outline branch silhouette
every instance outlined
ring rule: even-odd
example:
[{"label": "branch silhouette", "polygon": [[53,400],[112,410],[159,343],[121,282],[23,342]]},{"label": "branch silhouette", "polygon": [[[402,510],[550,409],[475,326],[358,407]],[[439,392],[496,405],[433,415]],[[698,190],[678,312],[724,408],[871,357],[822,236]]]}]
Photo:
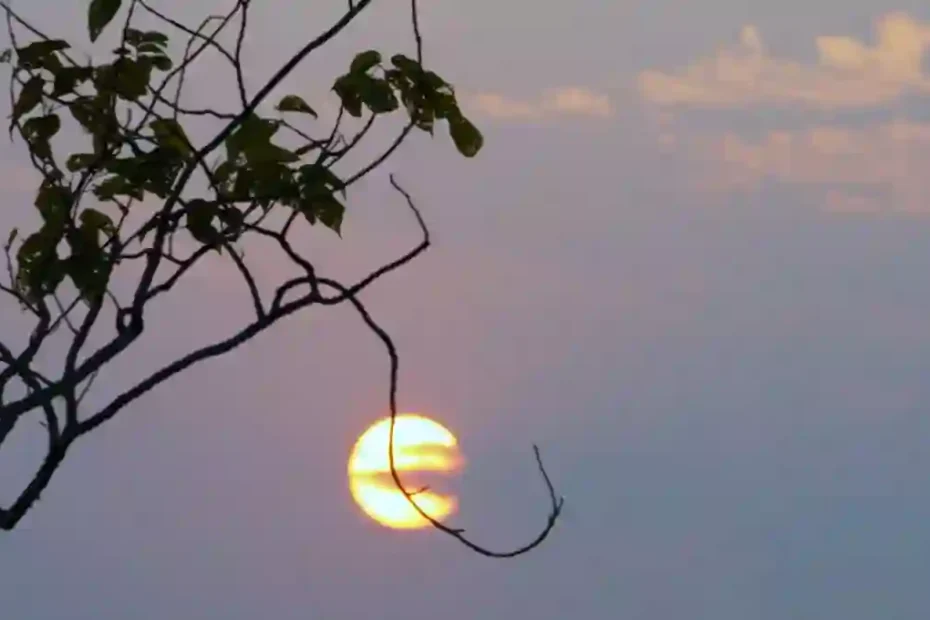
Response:
[{"label": "branch silhouette", "polygon": [[[34,202],[42,225],[26,236],[12,230],[5,248],[7,282],[0,284],[0,291],[34,322],[22,348],[0,342],[0,449],[8,443],[18,422],[33,411],[39,414],[48,436],[46,454],[34,473],[10,504],[0,508],[0,529],[11,530],[32,510],[77,440],[99,428],[151,390],[200,363],[228,353],[289,317],[312,306],[352,305],[389,354],[391,433],[388,447],[393,480],[414,508],[432,525],[483,556],[502,558],[524,554],[546,540],[563,510],[536,445],[533,452],[551,504],[545,527],[530,543],[506,552],[489,550],[426,514],[399,478],[394,464],[394,422],[397,414],[398,352],[394,342],[359,299],[373,283],[417,259],[430,245],[430,230],[410,194],[390,175],[390,183],[413,214],[422,238],[414,247],[349,285],[321,275],[291,237],[299,227],[324,227],[341,235],[349,189],[389,159],[415,130],[432,135],[443,124],[460,154],[473,158],[483,146],[483,136],[460,110],[453,86],[424,64],[417,0],[409,1],[414,57],[399,53],[386,58],[375,49],[359,52],[331,87],[340,104],[332,126],[318,139],[306,125],[320,122],[317,112],[298,94],[285,95],[274,108],[278,116],[261,115],[259,109],[308,57],[327,46],[371,6],[372,0],[354,0],[339,18],[303,45],[252,94],[247,91],[243,68],[251,0],[232,0],[231,9],[190,26],[153,7],[147,0],[89,0],[88,33],[93,44],[112,23],[119,26],[119,45],[107,61],[79,63],[70,43],[50,37],[1,0],[12,48],[0,56],[10,67],[10,133],[24,142],[33,168],[42,176]],[[223,257],[242,281],[253,316],[233,333],[191,351],[160,367],[95,410],[85,411],[86,396],[106,369],[141,338],[154,300],[177,293],[177,284],[213,253]],[[212,49],[232,71],[236,95],[234,111],[191,107],[184,102],[190,67]],[[269,300],[242,247],[251,238],[271,242],[300,275],[274,282]],[[343,172],[347,157],[369,138],[378,119],[398,113],[407,117],[396,135],[365,165]],[[63,111],[76,121],[87,147],[62,159],[53,139],[63,127]],[[56,333],[68,341],[58,373],[47,372],[37,361]],[[171,35],[136,27],[138,16],[144,14],[179,37],[183,48],[177,65],[168,52]],[[191,122],[219,124],[211,138],[199,146],[185,129]],[[220,42],[224,31],[233,33],[231,47]],[[118,293],[116,283],[131,284],[128,292]],[[347,135],[344,123],[359,125]]]}]

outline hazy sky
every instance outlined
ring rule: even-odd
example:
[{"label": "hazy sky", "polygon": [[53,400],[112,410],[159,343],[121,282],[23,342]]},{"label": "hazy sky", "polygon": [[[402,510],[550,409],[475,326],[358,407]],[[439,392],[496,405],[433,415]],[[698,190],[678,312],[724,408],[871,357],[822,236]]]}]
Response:
[{"label": "hazy sky", "polygon": [[[347,278],[415,244],[416,232],[386,180],[395,171],[422,206],[437,243],[422,259],[370,291],[365,300],[395,337],[402,354],[401,406],[436,416],[458,435],[469,463],[459,484],[462,509],[453,521],[484,543],[504,547],[522,543],[542,525],[547,504],[532,461],[531,442],[538,442],[568,507],[553,539],[532,555],[504,563],[478,557],[436,532],[393,532],[372,524],[351,504],[344,463],[355,437],[386,409],[387,365],[382,349],[349,308],[306,312],[225,358],[201,366],[146,397],[76,447],[38,506],[15,533],[0,537],[0,597],[4,619],[386,619],[860,620],[922,620],[930,615],[930,415],[930,201],[930,9],[916,0],[889,5],[875,0],[768,1],[576,0],[565,2],[424,0],[422,10],[429,60],[453,82],[488,143],[476,161],[461,160],[446,138],[415,140],[351,197],[343,242],[320,234],[321,263]],[[136,376],[203,339],[225,334],[243,318],[241,286],[217,265],[196,274],[175,300],[163,304],[140,346],[101,380],[91,398],[100,401]],[[247,52],[253,87],[346,3],[259,1]],[[358,48],[409,49],[405,3],[381,0],[347,37],[309,64],[287,87],[317,101]],[[21,175],[22,150],[3,142],[4,225],[31,217],[31,191]],[[14,4],[50,32],[82,36],[84,2],[20,0]],[[156,4],[194,21],[228,2],[164,0]],[[205,64],[194,95],[215,93],[230,77]],[[9,449],[0,459],[6,471],[25,471],[26,451]],[[0,324],[8,333],[16,311],[4,302]]]}]

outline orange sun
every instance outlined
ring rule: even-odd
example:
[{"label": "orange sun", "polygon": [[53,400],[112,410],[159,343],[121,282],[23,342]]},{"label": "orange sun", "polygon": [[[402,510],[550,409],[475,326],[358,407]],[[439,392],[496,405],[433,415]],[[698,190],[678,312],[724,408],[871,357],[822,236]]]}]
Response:
[{"label": "orange sun", "polygon": [[[390,473],[389,449],[390,429],[390,416],[373,423],[358,439],[349,458],[348,471],[350,491],[355,501],[367,515],[382,525],[396,529],[415,529],[428,526],[429,522],[420,515],[396,486]],[[422,488],[424,484],[414,483],[409,478],[425,474],[448,474],[459,470],[463,462],[455,436],[441,424],[424,416],[406,413],[396,416],[394,432],[394,457],[396,470],[401,473],[406,487],[411,490]],[[431,488],[415,494],[414,499],[423,510],[437,521],[453,514],[458,505],[455,496],[438,493]]]}]

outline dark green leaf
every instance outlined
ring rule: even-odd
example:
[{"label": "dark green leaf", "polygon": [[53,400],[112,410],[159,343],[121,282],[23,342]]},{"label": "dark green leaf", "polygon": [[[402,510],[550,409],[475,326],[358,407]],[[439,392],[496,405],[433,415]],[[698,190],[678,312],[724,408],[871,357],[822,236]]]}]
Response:
[{"label": "dark green leaf", "polygon": [[96,197],[101,200],[110,200],[117,196],[129,196],[137,200],[141,200],[145,197],[143,188],[136,184],[134,184],[125,178],[118,176],[111,176],[104,180],[94,187],[93,191]]},{"label": "dark green leaf", "polygon": [[316,205],[316,213],[321,223],[341,236],[341,230],[345,209],[344,205],[331,195],[329,197]]},{"label": "dark green leaf", "polygon": [[61,124],[59,117],[55,114],[43,115],[45,116],[34,117],[25,122],[22,129],[24,136],[31,148],[32,153],[41,159],[48,161],[52,160],[52,155],[51,146],[49,140],[60,130]]},{"label": "dark green leaf", "polygon": [[433,90],[438,90],[450,87],[439,75],[432,71],[424,71],[422,74],[423,83]]},{"label": "dark green leaf", "polygon": [[227,160],[220,164],[213,173],[215,182],[220,185],[225,185],[229,180],[235,170],[235,165],[231,162]]},{"label": "dark green leaf", "polygon": [[12,228],[9,234],[6,246],[7,250],[11,247],[18,235],[18,228]]},{"label": "dark green leaf", "polygon": [[193,149],[182,127],[178,121],[167,118],[153,120],[149,126],[153,132],[156,142],[161,146],[183,154],[189,154]]},{"label": "dark green leaf", "polygon": [[70,190],[63,186],[46,180],[41,185],[34,202],[44,221],[50,226],[56,229],[62,227],[69,215],[72,202]]},{"label": "dark green leaf", "polygon": [[10,62],[12,57],[12,50],[9,48],[5,48],[0,54],[0,63],[6,64]]},{"label": "dark green leaf", "polygon": [[163,46],[167,44],[169,40],[169,37],[163,33],[158,31],[148,31],[142,34],[142,41],[145,43],[152,43],[157,44]]},{"label": "dark green leaf", "polygon": [[129,45],[136,46],[142,42],[143,32],[137,29],[133,28],[127,28],[125,31],[125,40]]},{"label": "dark green leaf", "polygon": [[219,232],[213,227],[213,220],[217,213],[217,205],[200,199],[191,201],[188,205],[187,218],[187,228],[195,240],[205,244],[209,244],[218,241],[220,237]]},{"label": "dark green leaf", "polygon": [[30,112],[41,102],[43,93],[44,81],[40,76],[33,76],[23,87],[13,108],[12,115],[13,120],[16,121],[24,115]]},{"label": "dark green leaf", "polygon": [[67,169],[72,172],[83,170],[90,166],[96,158],[95,154],[87,153],[79,153],[77,154],[72,154],[68,159],[66,163]]},{"label": "dark green leaf", "polygon": [[459,152],[466,157],[474,157],[480,150],[483,146],[483,137],[479,130],[465,117],[460,117],[450,121],[449,126],[450,134]]},{"label": "dark green leaf", "polygon": [[59,98],[61,95],[73,93],[78,84],[90,79],[93,74],[92,69],[87,67],[64,67],[55,74],[53,90],[52,95]]},{"label": "dark green leaf", "polygon": [[316,118],[318,117],[317,113],[300,97],[296,95],[287,95],[281,99],[277,107],[277,111],[292,112],[299,112],[308,114]]},{"label": "dark green leaf", "polygon": [[95,42],[106,27],[111,22],[118,12],[121,6],[122,0],[91,0],[88,15],[88,30],[91,42]]},{"label": "dark green leaf", "polygon": [[69,111],[86,132],[92,133],[96,124],[97,112],[94,99],[89,97],[84,97],[73,101],[69,107]]},{"label": "dark green leaf", "polygon": [[63,278],[64,274],[61,262],[57,254],[56,248],[61,238],[60,234],[48,228],[44,228],[25,239],[17,253],[17,260],[19,269],[17,275],[17,286],[33,299],[39,299],[55,290]]},{"label": "dark green leaf", "polygon": [[462,116],[458,104],[454,95],[442,93],[437,93],[433,100],[433,105],[437,117],[450,120],[450,122]]},{"label": "dark green leaf", "polygon": [[95,236],[98,230],[110,235],[115,231],[115,227],[110,217],[101,212],[91,208],[87,208],[81,213],[80,218],[81,224],[83,228],[94,233]]},{"label": "dark green leaf", "polygon": [[55,114],[40,116],[31,118],[23,124],[23,132],[29,138],[33,138],[43,140],[47,140],[54,136],[60,129],[61,125],[60,118]]},{"label": "dark green leaf", "polygon": [[253,114],[248,117],[243,121],[238,130],[227,139],[226,144],[228,159],[235,162],[241,153],[248,162],[253,163],[279,161],[294,161],[298,157],[292,153],[275,145],[270,141],[280,126],[277,122],[259,117]]},{"label": "dark green leaf", "polygon": [[391,60],[392,64],[403,72],[410,74],[419,72],[421,69],[420,65],[414,60],[402,54],[395,54]]},{"label": "dark green leaf", "polygon": [[79,229],[71,232],[67,238],[72,253],[63,263],[64,272],[69,276],[84,300],[91,300],[99,298],[105,292],[109,276],[110,268],[106,255],[101,247],[99,237],[99,229],[91,225],[84,225]]},{"label": "dark green leaf", "polygon": [[398,102],[393,90],[386,80],[372,78],[364,75],[365,79],[359,80],[359,95],[363,103],[374,113],[379,114],[392,112],[398,108]]},{"label": "dark green leaf", "polygon": [[343,181],[328,168],[322,165],[314,164],[307,164],[298,168],[298,179],[301,186],[301,192],[304,197],[309,198],[331,194],[334,191],[341,191],[345,196],[345,186]]},{"label": "dark green leaf", "polygon": [[151,77],[152,64],[143,60],[134,61],[128,58],[120,58],[113,64],[111,73],[109,77],[113,80],[112,85],[113,90],[123,98],[130,101],[136,101],[146,93]]},{"label": "dark green leaf", "polygon": [[173,67],[173,63],[170,58],[164,55],[154,55],[152,56],[148,56],[145,58],[149,58],[153,66],[161,71],[169,71]]},{"label": "dark green leaf", "polygon": [[339,77],[334,84],[333,89],[340,98],[343,106],[348,113],[354,117],[361,117],[362,113],[362,101],[356,76],[350,75]]},{"label": "dark green leaf", "polygon": [[365,73],[380,63],[382,59],[381,54],[375,50],[369,50],[357,54],[350,65],[350,72],[356,74]]},{"label": "dark green leaf", "polygon": [[65,40],[39,40],[16,50],[19,68],[39,68],[47,65],[48,60],[55,52],[67,49],[71,46]]},{"label": "dark green leaf", "polygon": [[218,215],[220,220],[227,225],[230,230],[234,232],[239,230],[243,224],[244,220],[244,216],[242,212],[234,207],[228,207],[219,211]]}]

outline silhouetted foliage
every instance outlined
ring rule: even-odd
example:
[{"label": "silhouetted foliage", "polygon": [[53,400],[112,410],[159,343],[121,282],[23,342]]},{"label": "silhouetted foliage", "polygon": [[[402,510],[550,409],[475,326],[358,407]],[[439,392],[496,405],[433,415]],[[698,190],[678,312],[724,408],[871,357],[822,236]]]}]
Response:
[{"label": "silhouetted foliage", "polygon": [[[228,14],[211,16],[195,27],[184,25],[142,0],[90,0],[86,27],[91,43],[118,26],[120,43],[104,62],[79,62],[69,41],[51,38],[3,3],[12,48],[1,55],[11,69],[9,131],[25,142],[32,165],[41,177],[34,204],[42,224],[31,232],[12,231],[5,246],[9,280],[1,289],[34,319],[32,331],[21,352],[0,342],[0,448],[20,419],[34,411],[43,416],[48,435],[47,454],[34,476],[11,505],[0,510],[0,527],[11,530],[35,503],[77,439],[100,426],[145,393],[201,361],[227,353],[285,318],[310,306],[349,303],[384,343],[390,358],[390,408],[396,416],[397,351],[386,332],[377,325],[357,296],[371,283],[412,260],[429,246],[428,230],[410,195],[390,179],[421,227],[423,240],[416,248],[351,285],[322,276],[290,240],[296,227],[321,225],[341,235],[349,188],[383,163],[415,129],[432,135],[442,126],[461,155],[472,158],[482,149],[483,136],[461,111],[452,85],[424,65],[416,2],[410,4],[415,53],[385,56],[377,50],[361,51],[332,83],[340,107],[336,121],[323,137],[313,137],[319,114],[299,94],[287,94],[276,103],[274,116],[262,116],[258,108],[306,58],[334,39],[371,4],[371,0],[351,2],[342,17],[305,45],[253,93],[248,93],[241,59],[251,0],[235,0]],[[150,302],[166,294],[211,251],[230,261],[241,276],[254,306],[254,318],[232,336],[195,350],[158,370],[95,411],[83,412],[82,401],[100,371],[120,357],[144,332]],[[182,103],[186,74],[207,49],[218,53],[232,67],[238,99],[235,111],[187,109]],[[263,297],[241,247],[255,237],[274,242],[302,274],[276,284],[271,300]],[[399,134],[371,161],[349,174],[337,174],[335,165],[356,149],[380,117],[401,114],[405,120]],[[547,525],[534,542],[513,552],[499,553],[482,548],[424,513],[393,470],[393,441],[390,447],[393,477],[415,508],[434,525],[484,555],[506,557],[524,553],[546,538],[562,506],[536,454],[552,503]],[[51,377],[38,368],[37,356],[53,334],[64,332],[68,344],[59,373]],[[203,145],[191,138],[191,119],[215,120],[222,128]],[[83,137],[81,150],[63,154],[56,139],[71,122]],[[129,295],[114,292],[117,267],[133,266]],[[169,32],[135,28],[143,12]],[[360,120],[361,129],[347,137],[342,129],[346,115]],[[218,37],[226,30],[235,33],[235,47],[224,46]],[[183,41],[183,55],[172,58],[172,35]],[[90,346],[93,330],[107,330],[100,346]],[[11,397],[16,380],[22,393]]]}]

